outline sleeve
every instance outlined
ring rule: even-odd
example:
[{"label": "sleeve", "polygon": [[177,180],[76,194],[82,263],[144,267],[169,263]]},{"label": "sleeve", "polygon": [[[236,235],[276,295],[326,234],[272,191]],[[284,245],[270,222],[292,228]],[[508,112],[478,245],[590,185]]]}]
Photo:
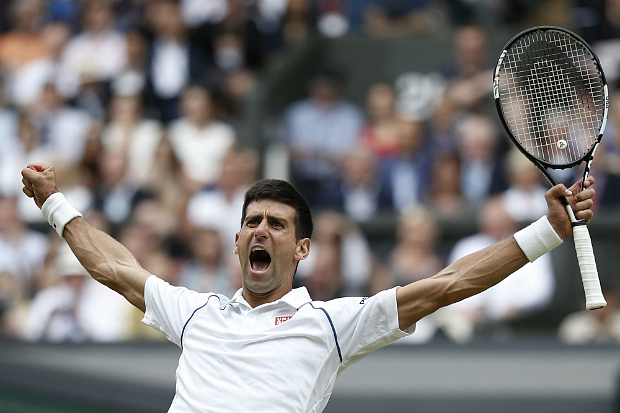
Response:
[{"label": "sleeve", "polygon": [[405,331],[400,330],[399,325],[396,296],[397,287],[377,293],[373,297],[356,298],[350,297],[333,300],[325,303],[325,308],[332,320],[338,344],[342,353],[342,363],[344,367],[353,364],[378,349],[392,343],[397,340],[413,333],[415,329],[415,324]]},{"label": "sleeve", "polygon": [[153,275],[146,280],[144,295],[146,310],[141,322],[163,333],[169,341],[181,346],[181,337],[185,323],[197,309],[204,305],[206,301],[204,294],[189,290],[183,287],[175,287]]}]

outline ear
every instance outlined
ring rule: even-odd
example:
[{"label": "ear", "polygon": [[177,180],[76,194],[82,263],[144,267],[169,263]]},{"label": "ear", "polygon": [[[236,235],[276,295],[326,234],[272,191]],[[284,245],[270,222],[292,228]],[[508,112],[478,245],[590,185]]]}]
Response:
[{"label": "ear", "polygon": [[235,236],[235,243],[233,251],[234,254],[238,255],[239,252],[237,244],[239,239],[239,233],[236,233]]},{"label": "ear", "polygon": [[307,258],[309,254],[310,250],[310,239],[308,238],[304,238],[297,241],[297,245],[296,250],[295,259],[300,260],[298,261],[303,260]]}]

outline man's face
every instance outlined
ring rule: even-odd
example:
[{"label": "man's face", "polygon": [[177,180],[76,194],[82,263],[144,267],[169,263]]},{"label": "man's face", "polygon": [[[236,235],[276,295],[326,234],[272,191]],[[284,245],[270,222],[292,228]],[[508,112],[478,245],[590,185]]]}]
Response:
[{"label": "man's face", "polygon": [[298,261],[306,258],[309,252],[310,240],[306,238],[296,241],[295,230],[295,209],[288,205],[272,200],[260,200],[252,202],[247,206],[245,219],[239,232],[236,237],[234,253],[238,254],[243,276],[244,297],[252,304],[251,298],[257,299],[255,303],[259,304],[280,298],[292,289],[292,281]]}]

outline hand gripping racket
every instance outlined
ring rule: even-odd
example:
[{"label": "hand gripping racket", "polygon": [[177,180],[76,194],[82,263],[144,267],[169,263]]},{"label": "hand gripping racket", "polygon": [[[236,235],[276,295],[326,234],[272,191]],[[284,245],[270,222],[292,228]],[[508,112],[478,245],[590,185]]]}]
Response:
[{"label": "hand gripping racket", "polygon": [[[559,27],[539,26],[523,31],[509,41],[500,55],[494,74],[493,88],[496,107],[502,123],[510,138],[526,157],[536,165],[553,186],[557,183],[548,170],[571,168],[585,161],[581,191],[588,176],[592,160],[605,128],[609,105],[608,92],[605,77],[598,58],[586,42],[571,31]],[[590,310],[604,307],[606,302],[602,294],[590,236],[584,220],[577,220],[566,198],[562,198],[572,222],[575,246],[585,292],[586,308]]]}]

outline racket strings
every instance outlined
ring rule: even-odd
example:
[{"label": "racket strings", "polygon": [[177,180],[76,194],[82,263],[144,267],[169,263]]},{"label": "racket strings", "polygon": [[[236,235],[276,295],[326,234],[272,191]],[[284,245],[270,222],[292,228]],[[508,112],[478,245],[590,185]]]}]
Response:
[{"label": "racket strings", "polygon": [[[547,158],[557,157],[558,153],[555,146],[544,143],[540,144],[540,140],[544,137],[546,132],[550,129],[552,134],[557,134],[563,132],[559,129],[566,119],[562,119],[562,112],[557,109],[563,107],[566,112],[564,118],[574,119],[579,115],[575,110],[575,105],[570,103],[580,98],[576,95],[577,89],[570,86],[570,75],[565,72],[562,66],[570,67],[564,61],[561,66],[556,60],[566,58],[561,54],[556,52],[541,56],[528,56],[530,62],[534,60],[534,65],[529,67],[530,71],[529,76],[526,77],[527,89],[534,98],[529,100],[533,103],[533,109],[534,116],[530,116],[529,132],[533,133],[536,139],[529,142],[540,157]],[[550,116],[554,118],[555,122],[545,122]],[[574,144],[568,148],[573,150],[571,156],[574,156]],[[580,123],[584,123],[584,119],[580,119]],[[551,149],[550,153],[544,149]],[[527,47],[527,51],[533,50]]]},{"label": "racket strings", "polygon": [[533,32],[513,43],[504,56],[499,72],[499,96],[504,116],[513,134],[525,150],[537,158],[554,165],[568,164],[580,159],[597,140],[605,107],[605,97],[602,80],[595,61],[588,51],[580,42],[561,32],[555,31]]},{"label": "racket strings", "polygon": [[[534,117],[532,131],[537,138],[533,141],[538,144],[534,146],[540,158],[560,159],[562,156],[560,147],[564,145],[552,145],[546,138],[549,128],[553,136],[560,136],[567,133],[562,129],[567,127],[568,119],[580,118],[577,123],[578,127],[584,125],[584,121],[574,104],[579,98],[576,89],[569,86],[567,77],[562,67],[553,62],[544,64],[539,73],[534,72],[528,78],[529,89],[535,90],[538,85],[539,90],[535,95],[534,107],[536,113],[543,113],[547,116],[539,117]],[[577,159],[582,155],[578,153],[574,140],[567,143],[563,149],[567,151],[569,159]],[[551,101],[551,110],[547,105]],[[573,131],[579,133],[584,129]],[[557,110],[562,106],[564,110]],[[540,66],[537,62],[536,66]]]}]

